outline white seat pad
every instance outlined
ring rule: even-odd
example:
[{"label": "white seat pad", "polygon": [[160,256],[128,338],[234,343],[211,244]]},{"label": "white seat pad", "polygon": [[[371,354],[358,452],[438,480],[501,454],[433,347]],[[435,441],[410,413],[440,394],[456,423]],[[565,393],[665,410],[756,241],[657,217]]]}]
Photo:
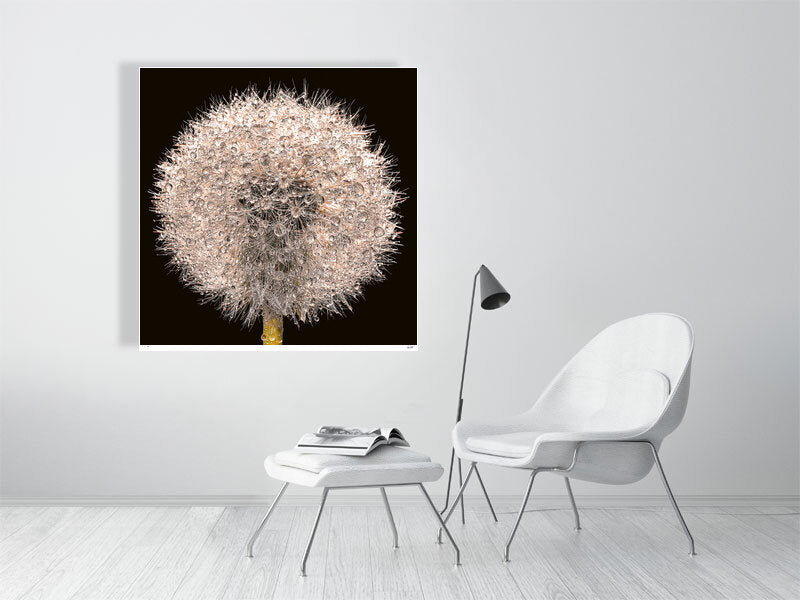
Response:
[{"label": "white seat pad", "polygon": [[543,432],[518,432],[512,433],[474,436],[468,437],[465,443],[466,447],[473,452],[511,458],[524,458],[529,456],[533,448],[535,441]]},{"label": "white seat pad", "polygon": [[352,487],[409,484],[429,482],[438,480],[444,472],[441,465],[432,461],[428,456],[409,449],[390,446],[381,446],[365,457],[313,454],[301,453],[293,450],[281,452],[266,458],[264,465],[268,475],[276,479],[298,485],[313,487]]},{"label": "white seat pad", "polygon": [[304,453],[294,450],[282,451],[274,455],[274,462],[280,465],[301,469],[315,473],[320,473],[323,469],[340,467],[371,466],[389,464],[416,463],[430,462],[430,458],[423,454],[404,447],[386,446],[380,446],[364,457],[323,454]]}]

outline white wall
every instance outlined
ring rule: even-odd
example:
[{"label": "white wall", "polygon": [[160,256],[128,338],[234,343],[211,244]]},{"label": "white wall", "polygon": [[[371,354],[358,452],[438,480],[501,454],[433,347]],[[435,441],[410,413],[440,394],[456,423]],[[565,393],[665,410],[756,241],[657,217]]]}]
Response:
[{"label": "white wall", "polygon": [[[693,321],[697,337],[692,393],[685,423],[663,446],[663,459],[679,494],[798,494],[798,5],[794,3],[517,3],[179,4],[5,3],[2,10],[2,156],[2,492],[8,497],[127,495],[260,495],[277,489],[265,477],[260,464],[266,453],[292,445],[300,433],[324,422],[380,422],[400,425],[416,446],[445,462],[458,383],[471,273],[484,261],[512,292],[513,300],[503,311],[477,313],[465,398],[468,418],[515,412],[527,407],[564,361],[599,329],[615,320],[647,311],[676,311]],[[419,353],[140,353],[137,349],[137,65],[148,64],[241,65],[360,65],[377,63],[419,67]],[[578,493],[658,494],[661,487],[653,474],[628,489],[577,484]],[[494,493],[518,493],[525,474],[486,470],[485,479]],[[562,493],[560,482],[541,478],[540,493]]]}]

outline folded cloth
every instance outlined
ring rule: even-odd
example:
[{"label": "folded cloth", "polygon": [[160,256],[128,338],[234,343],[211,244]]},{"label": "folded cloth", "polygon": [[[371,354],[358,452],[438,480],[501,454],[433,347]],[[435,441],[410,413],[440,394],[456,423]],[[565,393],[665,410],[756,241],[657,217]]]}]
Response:
[{"label": "folded cloth", "polygon": [[319,454],[303,453],[293,450],[281,451],[274,455],[273,459],[276,464],[308,471],[319,474],[323,469],[334,467],[349,467],[354,465],[363,466],[375,466],[387,464],[422,463],[430,463],[430,457],[405,447],[387,446],[380,446],[364,457],[327,454]]}]

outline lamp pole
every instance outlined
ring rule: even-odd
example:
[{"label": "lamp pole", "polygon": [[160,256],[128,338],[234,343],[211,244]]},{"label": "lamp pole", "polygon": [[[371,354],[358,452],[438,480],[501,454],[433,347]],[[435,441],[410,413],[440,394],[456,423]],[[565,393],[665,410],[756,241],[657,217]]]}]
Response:
[{"label": "lamp pole", "polygon": [[471,328],[471,323],[473,315],[474,303],[474,297],[477,284],[477,280],[480,273],[480,269],[474,274],[473,281],[467,331],[462,369],[459,392],[459,396],[456,423],[457,423],[461,420],[463,405],[463,390],[467,360]]},{"label": "lamp pole", "polygon": [[[478,277],[485,266],[481,265],[479,269],[474,275],[472,288],[468,323],[462,368],[456,419],[456,424],[461,421],[463,408],[463,391],[469,344],[474,305],[474,298]],[[441,512],[443,513],[448,509],[452,482],[453,470],[455,459],[455,451],[452,447],[451,453],[445,504]],[[495,522],[497,522],[497,517],[477,467],[476,464],[474,470]],[[458,466],[459,488],[463,483],[463,477],[461,460],[459,457],[458,462]],[[465,524],[465,516],[463,494],[460,500],[461,519]]]}]

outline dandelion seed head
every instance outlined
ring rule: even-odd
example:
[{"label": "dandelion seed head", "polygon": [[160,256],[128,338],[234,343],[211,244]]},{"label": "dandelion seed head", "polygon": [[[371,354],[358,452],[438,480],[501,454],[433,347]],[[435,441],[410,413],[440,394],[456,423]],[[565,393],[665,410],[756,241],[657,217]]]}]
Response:
[{"label": "dandelion seed head", "polygon": [[225,317],[249,325],[263,315],[287,317],[295,322],[317,321],[321,316],[344,314],[361,294],[365,284],[381,280],[399,247],[399,218],[397,207],[404,197],[396,188],[397,178],[392,162],[370,128],[358,123],[352,112],[323,94],[312,96],[278,88],[263,94],[251,89],[214,104],[210,109],[187,123],[157,169],[153,207],[156,214],[158,246],[180,273],[181,279],[205,301],[215,302]]}]

